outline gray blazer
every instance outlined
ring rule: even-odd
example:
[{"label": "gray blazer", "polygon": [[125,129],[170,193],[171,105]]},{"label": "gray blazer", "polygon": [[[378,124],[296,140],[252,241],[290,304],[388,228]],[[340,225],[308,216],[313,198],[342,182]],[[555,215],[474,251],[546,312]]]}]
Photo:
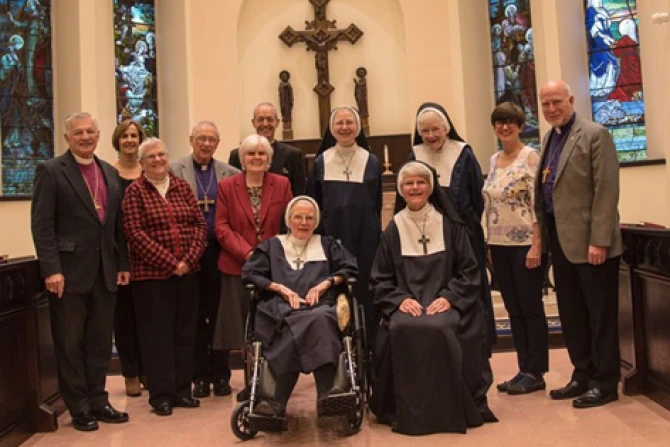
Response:
[{"label": "gray blazer", "polygon": [[69,150],[64,154],[37,165],[31,213],[32,234],[43,278],[60,272],[65,278],[65,293],[83,294],[90,292],[97,276],[102,269],[106,286],[109,291],[117,291],[117,272],[129,271],[127,249],[122,227],[121,204],[122,192],[118,172],[109,164],[96,158],[104,176],[107,189],[107,201],[104,221],[100,221],[87,186],[72,154]]},{"label": "gray blazer", "polygon": [[[559,160],[553,192],[554,213],[559,241],[562,249],[568,260],[573,263],[588,263],[588,245],[607,247],[607,259],[622,254],[622,240],[619,225],[618,205],[619,193],[619,166],[615,146],[610,134],[603,126],[577,117],[571,129]],[[542,167],[547,154],[547,146],[551,130],[542,139],[542,159],[536,179],[536,214],[543,237],[543,244],[546,248],[547,234],[544,197],[542,191]]]},{"label": "gray blazer", "polygon": [[[186,156],[171,162],[169,168],[173,175],[184,179],[190,186],[193,191],[197,199],[198,195],[198,188],[196,181],[192,155],[188,155]],[[238,169],[218,160],[214,159],[214,166],[217,183],[222,179],[240,172]]]}]

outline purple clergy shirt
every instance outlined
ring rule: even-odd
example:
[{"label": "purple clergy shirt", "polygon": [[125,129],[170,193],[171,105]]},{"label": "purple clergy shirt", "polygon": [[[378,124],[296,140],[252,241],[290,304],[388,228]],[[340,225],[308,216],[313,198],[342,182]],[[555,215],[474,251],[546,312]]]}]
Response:
[{"label": "purple clergy shirt", "polygon": [[216,201],[217,191],[217,185],[216,174],[214,166],[214,159],[211,159],[208,164],[206,170],[201,169],[202,165],[192,159],[196,180],[196,184],[197,192],[196,197],[199,202],[203,201],[206,192],[208,202],[214,201],[206,205],[203,203],[199,205],[207,226],[207,241],[218,241],[214,232],[214,221]]},{"label": "purple clergy shirt", "polygon": [[95,161],[87,165],[77,163],[79,168],[85,181],[91,196],[91,200],[94,202],[94,206],[98,214],[100,221],[104,221],[106,210],[108,195],[107,187],[105,181],[104,175],[101,169]]},{"label": "purple clergy shirt", "polygon": [[553,201],[553,190],[560,157],[568,136],[576,118],[576,113],[571,118],[565,125],[560,127],[560,133],[556,132],[556,128],[552,129],[547,147],[547,154],[544,158],[541,174],[541,179],[544,179],[543,171],[549,166],[550,172],[546,182],[542,184],[545,209],[546,214],[554,214]]}]

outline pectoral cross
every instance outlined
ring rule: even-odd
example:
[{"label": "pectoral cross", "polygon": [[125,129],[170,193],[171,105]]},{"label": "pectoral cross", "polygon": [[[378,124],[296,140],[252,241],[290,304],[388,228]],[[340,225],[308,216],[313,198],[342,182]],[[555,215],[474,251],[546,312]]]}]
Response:
[{"label": "pectoral cross", "polygon": [[431,241],[429,237],[428,239],[425,234],[422,234],[422,237],[417,241],[423,245],[424,255],[428,254],[427,253],[427,246],[430,242]]},{"label": "pectoral cross", "polygon": [[301,269],[301,265],[302,266],[304,261],[302,260],[300,256],[299,256],[293,261],[296,265],[296,269],[299,270]]},{"label": "pectoral cross", "polygon": [[350,180],[350,174],[352,174],[352,171],[347,167],[343,172],[346,176],[346,181],[349,182]]},{"label": "pectoral cross", "polygon": [[216,202],[212,199],[208,199],[208,196],[205,192],[204,197],[204,199],[202,200],[197,201],[198,206],[199,205],[204,205],[203,212],[208,214],[209,210],[209,205],[214,205],[215,203]]},{"label": "pectoral cross", "polygon": [[544,186],[548,180],[551,170],[550,166],[547,166],[542,172],[542,183]]}]

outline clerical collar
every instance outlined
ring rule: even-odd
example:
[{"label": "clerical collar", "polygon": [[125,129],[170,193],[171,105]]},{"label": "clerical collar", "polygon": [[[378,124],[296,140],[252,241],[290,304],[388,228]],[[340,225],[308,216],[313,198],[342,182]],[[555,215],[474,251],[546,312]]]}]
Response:
[{"label": "clerical collar", "polygon": [[559,135],[561,135],[567,132],[569,132],[572,126],[576,120],[576,112],[575,112],[567,123],[562,126],[558,127],[554,127],[554,131]]},{"label": "clerical collar", "polygon": [[207,171],[214,161],[214,160],[213,156],[207,163],[208,164],[202,164],[197,161],[193,156],[192,158],[193,164],[196,169],[198,168],[203,171]]},{"label": "clerical collar", "polygon": [[444,217],[440,212],[436,210],[432,204],[428,203],[421,210],[413,211],[406,207],[394,216],[394,221],[398,230],[401,246],[401,255],[408,257],[417,257],[430,255],[445,251],[445,243],[443,233],[443,221]]},{"label": "clerical collar", "polygon": [[279,235],[277,237],[281,244],[284,251],[284,255],[288,265],[294,270],[301,270],[307,262],[323,262],[327,261],[323,248],[320,235],[315,234],[306,240],[302,240],[289,235]]},{"label": "clerical collar", "polygon": [[89,165],[93,163],[94,161],[94,157],[88,158],[84,158],[77,155],[72,151],[71,151],[73,156],[78,164],[85,165]]}]

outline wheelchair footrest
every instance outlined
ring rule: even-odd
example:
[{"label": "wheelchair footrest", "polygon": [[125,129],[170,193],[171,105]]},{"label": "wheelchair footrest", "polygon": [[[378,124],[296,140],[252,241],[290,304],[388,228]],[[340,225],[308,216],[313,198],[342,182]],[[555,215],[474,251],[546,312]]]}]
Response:
[{"label": "wheelchair footrest", "polygon": [[351,392],[329,395],[326,397],[319,399],[317,403],[318,416],[338,416],[347,415],[355,411],[356,405],[356,393],[349,391]]},{"label": "wheelchair footrest", "polygon": [[249,414],[248,416],[249,426],[252,431],[277,432],[287,431],[287,418],[285,417],[260,415],[256,414]]}]

